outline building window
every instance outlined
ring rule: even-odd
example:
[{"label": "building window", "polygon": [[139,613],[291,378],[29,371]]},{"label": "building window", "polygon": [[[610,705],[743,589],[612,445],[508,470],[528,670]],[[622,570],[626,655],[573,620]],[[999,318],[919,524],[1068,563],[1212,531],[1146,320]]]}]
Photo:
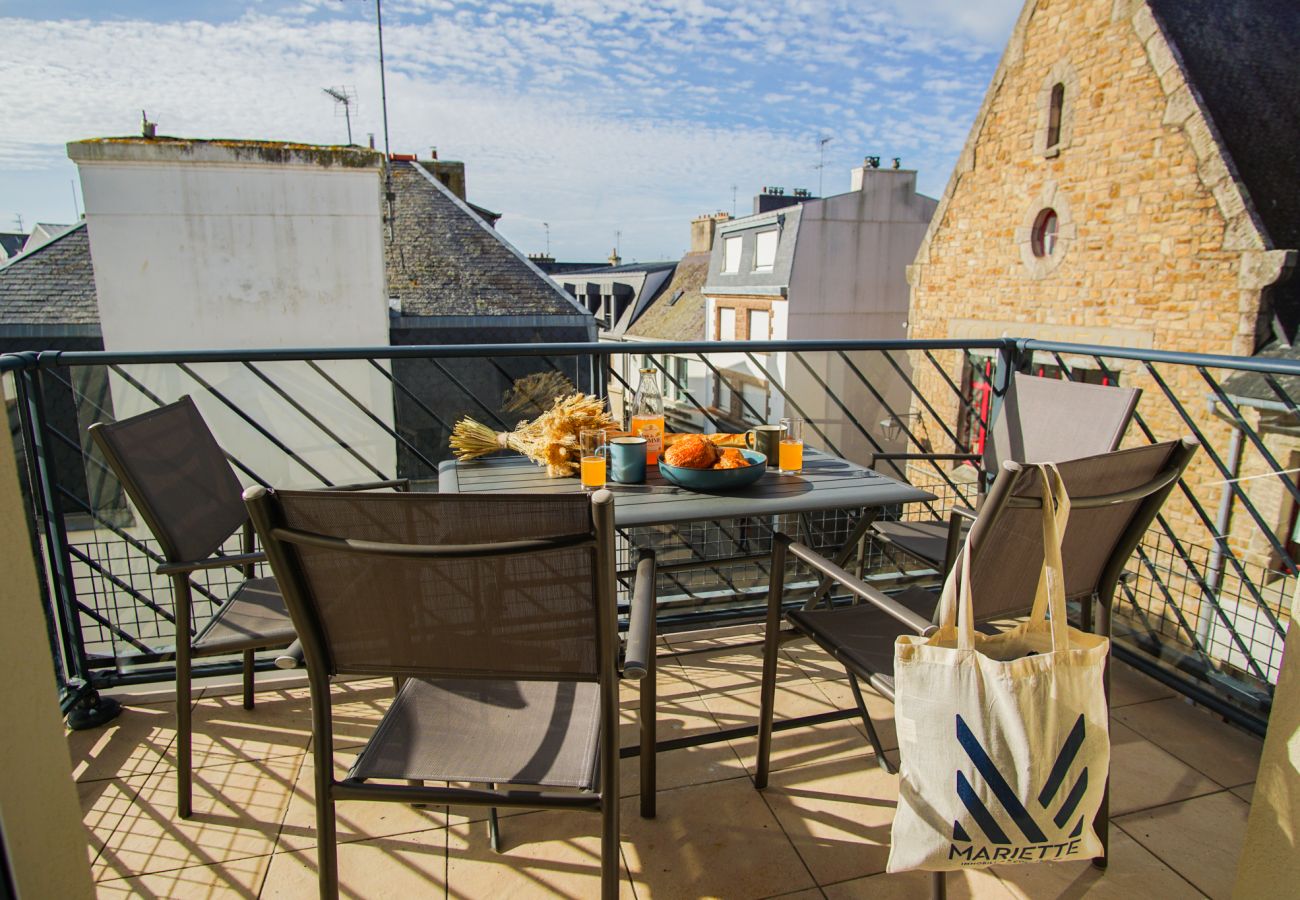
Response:
[{"label": "building window", "polygon": [[776,229],[760,232],[756,236],[754,271],[771,271],[774,266],[779,234]]},{"label": "building window", "polygon": [[1058,82],[1052,87],[1049,104],[1047,132],[1045,143],[1047,151],[1057,150],[1061,141],[1061,132],[1065,93],[1065,86],[1063,82]]},{"label": "building window", "polygon": [[1082,96],[1080,78],[1068,59],[1061,59],[1045,75],[1038,92],[1036,102],[1037,123],[1033,133],[1034,152],[1046,158],[1057,157],[1072,144],[1073,120],[1073,110],[1076,98]]},{"label": "building window", "polygon": [[732,341],[736,340],[736,310],[733,308],[719,308],[719,329],[718,340],[725,341]]},{"label": "building window", "polygon": [[770,339],[770,333],[769,329],[770,315],[767,310],[749,310],[748,315],[748,336],[750,340],[764,341]]},{"label": "building window", "polygon": [[734,273],[739,272],[740,264],[742,238],[738,236],[724,238],[723,246],[724,252],[723,273]]},{"label": "building window", "polygon": [[1031,248],[1035,257],[1041,258],[1050,257],[1056,248],[1059,230],[1059,223],[1058,216],[1055,210],[1051,208],[1046,208],[1039,213],[1032,227]]}]

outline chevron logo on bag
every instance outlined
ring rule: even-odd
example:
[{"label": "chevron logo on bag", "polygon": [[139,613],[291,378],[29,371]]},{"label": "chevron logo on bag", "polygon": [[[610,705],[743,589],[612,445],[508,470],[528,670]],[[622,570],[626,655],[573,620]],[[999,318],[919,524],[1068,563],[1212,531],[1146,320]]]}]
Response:
[{"label": "chevron logo on bag", "polygon": [[1081,814],[1065,841],[1049,837],[1049,833],[1060,835],[1077,811],[1088,786],[1088,768],[1084,768],[1074,783],[1059,801],[1069,768],[1078,755],[1085,738],[1085,716],[1080,715],[1061,747],[1037,798],[1038,814],[1027,808],[961,716],[956,715],[957,740],[1019,833],[1008,834],[980,798],[965,773],[959,770],[956,774],[957,793],[973,824],[982,832],[983,842],[973,839],[961,822],[955,819],[949,859],[964,864],[986,865],[999,862],[1022,862],[1064,859],[1078,853],[1086,817]]}]

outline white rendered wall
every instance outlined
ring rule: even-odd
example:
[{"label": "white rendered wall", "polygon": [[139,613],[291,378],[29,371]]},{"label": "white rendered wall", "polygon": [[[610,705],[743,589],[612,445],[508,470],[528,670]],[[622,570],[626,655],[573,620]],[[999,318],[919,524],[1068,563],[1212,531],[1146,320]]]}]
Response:
[{"label": "white rendered wall", "polygon": [[[913,260],[937,203],[915,192],[915,171],[897,170],[855,170],[855,191],[803,204],[789,287],[787,336],[792,340],[829,339],[888,340],[906,338],[909,301],[906,268]],[[911,406],[910,390],[881,353],[850,353],[855,365],[885,399],[889,408],[878,402],[836,354],[805,354],[805,359],[877,442],[888,450],[903,450],[902,441],[887,444],[880,423],[894,410],[906,414]],[[788,373],[791,393],[847,458],[863,463],[870,459],[871,444],[801,365],[792,365]],[[892,358],[910,375],[909,353],[895,352]]]},{"label": "white rendered wall", "polygon": [[[75,144],[68,149],[80,170],[105,348],[110,351],[302,347],[383,346],[389,343],[378,163],[360,167],[321,163],[328,153],[269,163],[249,152],[223,154],[221,148],[203,144],[202,162],[177,159],[175,149],[144,143],[121,148]],[[190,393],[224,448],[274,486],[306,486],[374,479],[377,472],[337,446],[343,440],[387,478],[395,475],[394,439],[357,407],[359,403],[391,428],[394,408],[388,381],[367,362],[320,363],[357,402],[353,403],[303,363],[271,363],[258,367],[321,422],[316,425],[241,364],[212,363],[194,366],[196,373],[302,458],[299,464],[175,365],[133,366],[130,373],[166,402]],[[155,406],[138,388],[115,376],[112,386],[115,415],[122,418]]]}]

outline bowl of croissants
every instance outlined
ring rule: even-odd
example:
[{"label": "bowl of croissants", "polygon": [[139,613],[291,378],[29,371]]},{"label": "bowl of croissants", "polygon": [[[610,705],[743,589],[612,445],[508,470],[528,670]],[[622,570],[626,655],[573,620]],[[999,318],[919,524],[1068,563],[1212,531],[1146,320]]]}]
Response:
[{"label": "bowl of croissants", "polygon": [[658,468],[664,478],[677,486],[696,491],[709,492],[723,492],[739,490],[756,482],[766,471],[767,460],[765,454],[745,448],[726,446],[707,436],[696,434],[677,435],[659,457]]}]

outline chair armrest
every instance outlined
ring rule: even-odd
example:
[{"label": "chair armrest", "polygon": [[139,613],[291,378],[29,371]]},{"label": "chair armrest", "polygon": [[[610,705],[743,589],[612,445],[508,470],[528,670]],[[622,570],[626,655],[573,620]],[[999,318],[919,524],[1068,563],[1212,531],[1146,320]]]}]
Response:
[{"label": "chair armrest", "polygon": [[248,565],[267,561],[266,554],[260,550],[252,553],[245,553],[211,557],[204,560],[184,562],[166,562],[159,565],[155,570],[156,574],[164,575],[181,574],[201,570],[220,568],[231,566],[236,567]]},{"label": "chair armrest", "polygon": [[629,622],[623,668],[624,678],[640,679],[647,674],[653,654],[657,653],[655,643],[656,587],[655,554],[651,551],[643,551],[637,566],[630,608]]},{"label": "chair armrest", "polygon": [[924,633],[933,623],[895,601],[877,589],[860,580],[807,546],[793,542],[788,545],[788,551],[808,565],[827,576],[918,634]]},{"label": "chair armrest", "polygon": [[365,491],[392,488],[400,492],[410,492],[410,479],[396,479],[331,486],[320,490],[343,491]]},{"label": "chair armrest", "polygon": [[963,518],[970,521],[974,521],[977,517],[977,511],[969,507],[960,506],[955,506],[950,509],[950,516],[953,518]]}]

